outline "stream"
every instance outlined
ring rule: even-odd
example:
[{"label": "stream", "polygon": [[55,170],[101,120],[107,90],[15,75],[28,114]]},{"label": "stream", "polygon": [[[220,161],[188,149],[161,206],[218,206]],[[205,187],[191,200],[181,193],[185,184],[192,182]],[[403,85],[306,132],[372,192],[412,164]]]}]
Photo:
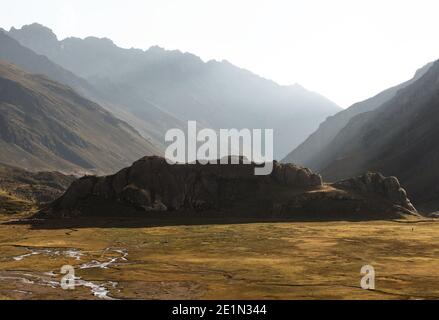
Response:
[{"label": "stream", "polygon": [[[74,266],[76,270],[83,270],[96,268],[103,269],[108,269],[127,261],[128,253],[126,249],[112,248],[107,248],[102,251],[98,251],[88,252],[75,249],[66,249],[66,250],[46,248],[42,249],[26,248],[30,252],[17,256],[11,258],[15,261],[22,261],[31,257],[39,255],[50,257],[64,257],[73,258],[77,261],[86,261],[78,265]],[[56,271],[52,270],[40,274],[27,271],[0,271],[0,281],[17,281],[25,285],[36,285],[62,289],[60,280],[64,275]],[[74,282],[75,287],[84,287],[89,289],[92,295],[99,299],[108,300],[115,300],[111,295],[111,291],[117,290],[118,283],[113,281],[98,282],[89,281],[75,275]],[[86,259],[87,255],[100,253],[100,260],[94,259],[87,261]],[[27,290],[13,290],[16,292],[32,294]]]}]

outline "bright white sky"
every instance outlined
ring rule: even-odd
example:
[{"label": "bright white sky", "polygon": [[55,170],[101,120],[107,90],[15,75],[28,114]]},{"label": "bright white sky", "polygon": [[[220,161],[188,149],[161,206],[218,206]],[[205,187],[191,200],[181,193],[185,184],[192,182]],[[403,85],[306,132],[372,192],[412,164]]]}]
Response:
[{"label": "bright white sky", "polygon": [[280,0],[74,0],[37,0],[0,0],[0,27],[7,29],[36,21],[53,29],[60,39],[70,36],[85,37],[90,35],[110,38],[119,46],[146,49],[155,44],[168,49],[178,49],[199,55],[203,60],[224,59],[281,84],[299,83],[309,89],[321,93],[343,107],[371,96],[386,88],[399,83],[411,77],[415,70],[428,62],[439,58],[438,32],[439,28],[439,0]]}]

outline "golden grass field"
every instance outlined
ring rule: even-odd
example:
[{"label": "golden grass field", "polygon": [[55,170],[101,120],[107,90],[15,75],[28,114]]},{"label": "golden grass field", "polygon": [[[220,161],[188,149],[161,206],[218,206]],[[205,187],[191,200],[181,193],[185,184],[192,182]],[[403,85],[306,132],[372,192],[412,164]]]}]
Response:
[{"label": "golden grass field", "polygon": [[[365,222],[352,222],[278,223],[183,226],[165,227],[46,229],[23,224],[5,224],[11,217],[2,214],[0,228],[0,299],[434,299],[439,298],[439,223],[435,221]],[[376,290],[360,289],[360,268],[366,264],[374,266],[376,273]],[[61,279],[60,268],[64,265],[73,265],[76,271],[77,284],[74,290],[63,290],[59,283]]]}]

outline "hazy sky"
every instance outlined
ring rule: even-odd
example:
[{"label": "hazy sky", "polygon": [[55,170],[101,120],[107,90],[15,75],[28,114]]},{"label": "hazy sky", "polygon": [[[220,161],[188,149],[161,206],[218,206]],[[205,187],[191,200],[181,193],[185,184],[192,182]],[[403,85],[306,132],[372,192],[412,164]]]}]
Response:
[{"label": "hazy sky", "polygon": [[35,22],[41,23],[51,28],[61,39],[70,36],[85,37],[91,35],[110,38],[120,46],[146,49],[153,45],[158,45],[168,49],[178,49],[199,55],[203,60],[224,59],[281,84],[299,83],[311,90],[321,93],[344,107],[375,94],[384,89],[410,78],[416,69],[428,62],[439,58],[438,32],[439,28],[439,0],[363,0],[284,0],[109,0],[13,0],[0,0],[0,26],[7,29]]}]

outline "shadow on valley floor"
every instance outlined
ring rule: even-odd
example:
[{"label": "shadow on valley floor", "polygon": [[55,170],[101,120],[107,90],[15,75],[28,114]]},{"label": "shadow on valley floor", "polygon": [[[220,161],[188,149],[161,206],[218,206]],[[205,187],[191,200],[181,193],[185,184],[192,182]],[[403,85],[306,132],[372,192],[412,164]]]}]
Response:
[{"label": "shadow on valley floor", "polygon": [[213,225],[228,225],[249,224],[272,223],[289,223],[300,222],[304,223],[333,222],[348,222],[391,221],[403,223],[416,223],[428,221],[437,221],[432,219],[417,217],[411,217],[403,219],[389,219],[385,220],[375,217],[356,219],[342,217],[311,219],[308,217],[282,218],[268,218],[264,219],[258,218],[219,218],[213,217],[209,218],[203,217],[183,217],[177,218],[173,217],[159,218],[117,217],[94,218],[46,219],[31,219],[33,218],[12,220],[0,224],[6,225],[28,225],[31,229],[38,230],[72,229],[91,228],[148,228],[163,227],[186,226]]}]

